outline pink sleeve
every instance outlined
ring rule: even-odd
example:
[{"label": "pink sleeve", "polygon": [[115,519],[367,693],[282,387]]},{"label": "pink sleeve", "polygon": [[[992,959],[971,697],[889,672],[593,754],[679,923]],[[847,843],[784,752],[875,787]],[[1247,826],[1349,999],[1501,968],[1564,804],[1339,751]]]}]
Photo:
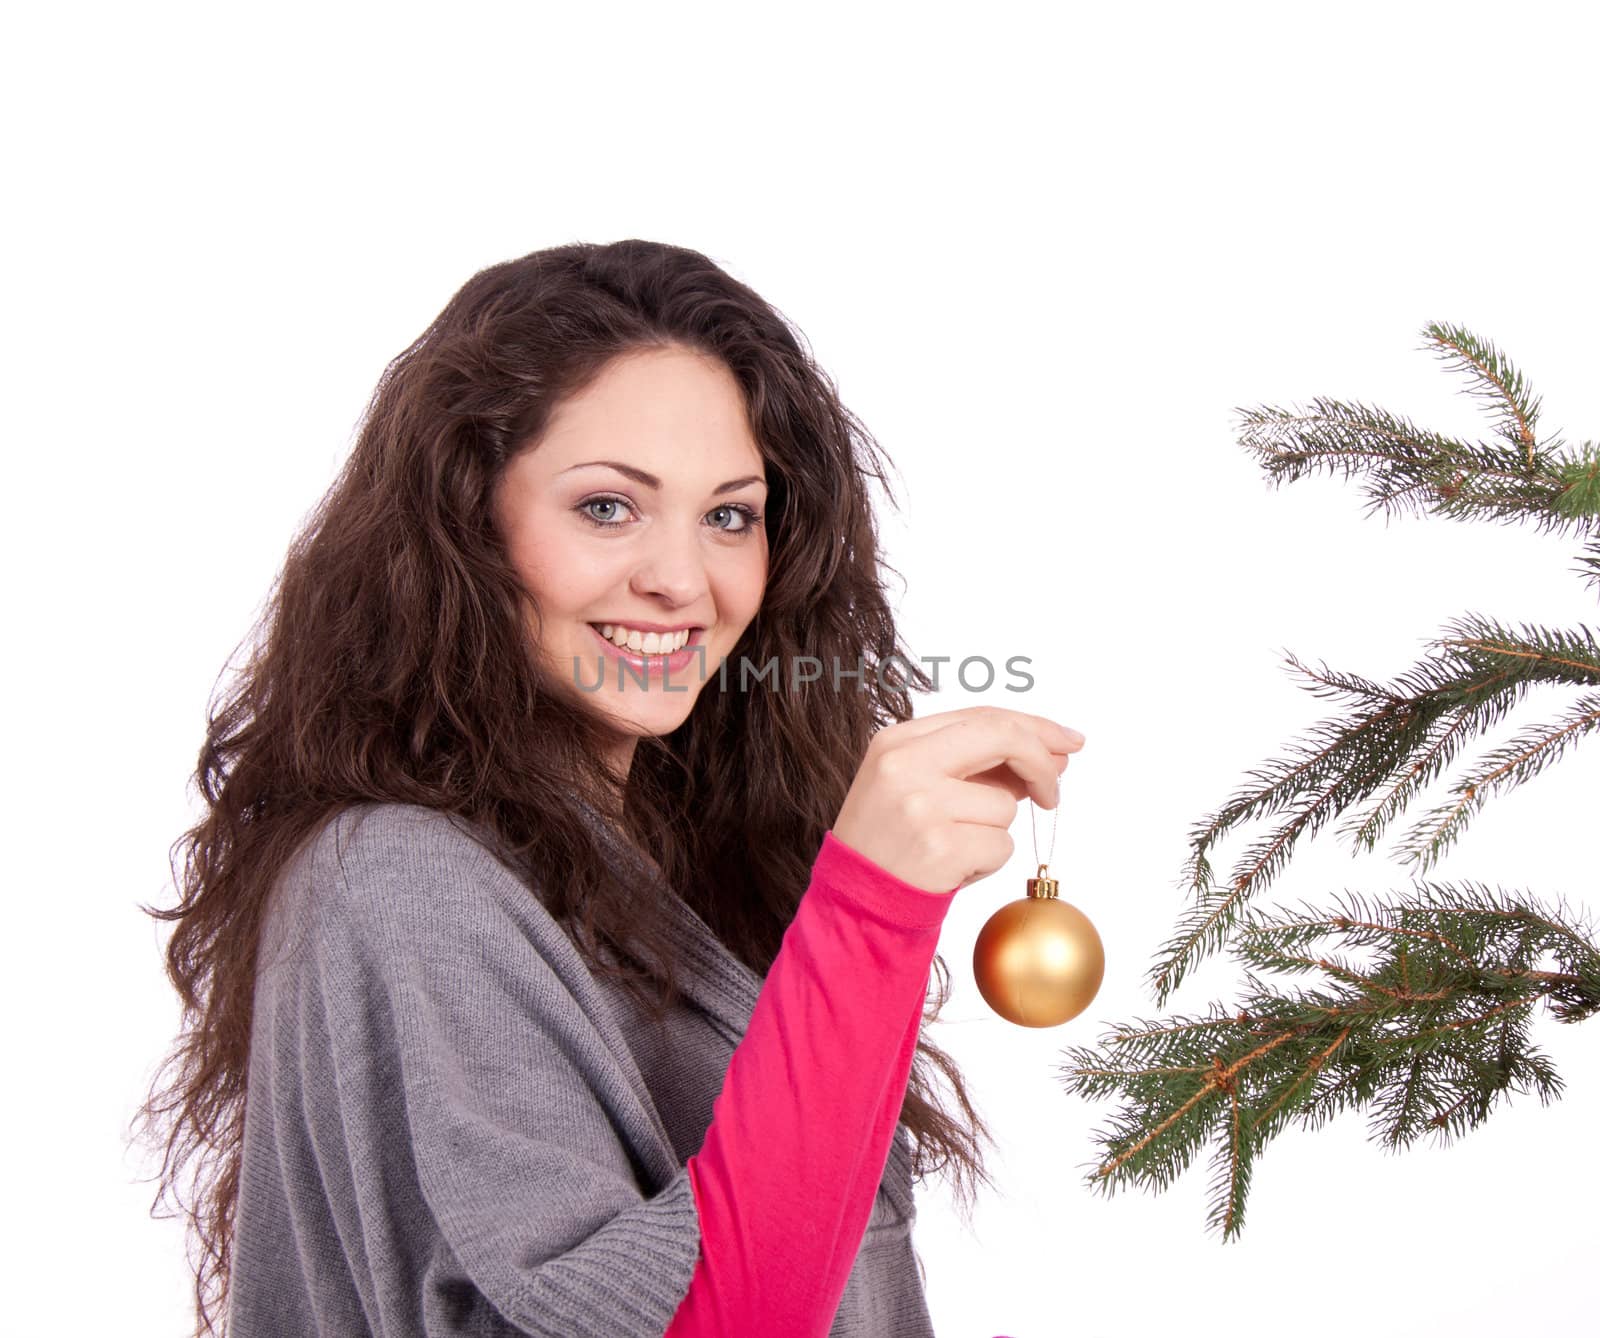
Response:
[{"label": "pink sleeve", "polygon": [[687,1294],[663,1338],[705,1338],[733,1333],[760,1333],[766,1338],[817,1338],[828,1333],[863,1238],[898,1120],[914,1053],[940,926],[957,892],[929,893],[897,878],[827,832],[813,867],[811,881],[758,996],[746,1034],[735,1048],[701,1149],[687,1163],[701,1225],[702,1249]]}]

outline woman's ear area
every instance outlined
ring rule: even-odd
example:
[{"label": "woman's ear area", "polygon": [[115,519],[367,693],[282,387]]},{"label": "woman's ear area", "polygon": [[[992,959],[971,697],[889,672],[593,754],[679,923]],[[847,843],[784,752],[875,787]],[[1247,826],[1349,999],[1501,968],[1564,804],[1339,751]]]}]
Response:
[{"label": "woman's ear area", "polygon": [[500,467],[487,490],[486,508],[489,519],[509,551],[515,532],[515,518],[524,509],[531,486],[530,464],[533,451],[530,445],[519,449]]}]

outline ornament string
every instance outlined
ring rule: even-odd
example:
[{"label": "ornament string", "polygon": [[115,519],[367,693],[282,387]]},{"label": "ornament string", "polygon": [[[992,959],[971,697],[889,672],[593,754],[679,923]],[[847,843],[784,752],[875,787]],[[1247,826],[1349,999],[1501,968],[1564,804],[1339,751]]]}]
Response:
[{"label": "ornament string", "polygon": [[1030,821],[1033,828],[1033,838],[1035,862],[1042,876],[1047,867],[1049,858],[1053,858],[1053,850],[1055,842],[1056,826],[1056,820],[1059,814],[1060,804],[1059,797],[1056,806],[1052,810],[1050,845],[1050,852],[1046,860],[1040,862],[1038,850],[1038,836],[1036,824],[1037,808],[1030,796]]}]

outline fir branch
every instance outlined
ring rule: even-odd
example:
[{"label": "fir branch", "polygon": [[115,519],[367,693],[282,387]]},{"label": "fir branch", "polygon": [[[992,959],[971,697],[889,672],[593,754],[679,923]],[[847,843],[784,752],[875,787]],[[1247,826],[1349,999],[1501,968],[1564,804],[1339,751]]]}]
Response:
[{"label": "fir branch", "polygon": [[1535,434],[1540,402],[1518,370],[1494,345],[1458,327],[1436,322],[1423,328],[1424,347],[1472,380],[1471,396],[1488,406],[1500,442],[1469,442],[1418,427],[1405,417],[1364,403],[1317,397],[1308,406],[1236,408],[1239,444],[1257,457],[1276,487],[1320,468],[1349,478],[1362,471],[1369,475],[1367,516],[1382,507],[1388,516],[1409,510],[1463,520],[1533,521],[1540,532],[1592,527],[1600,513],[1600,450],[1586,442],[1574,456],[1558,441],[1540,443]]},{"label": "fir branch", "polygon": [[1438,504],[1440,492],[1463,467],[1490,467],[1490,460],[1475,460],[1472,445],[1419,428],[1407,419],[1370,405],[1317,397],[1308,406],[1236,408],[1239,445],[1256,456],[1276,488],[1318,469],[1350,479],[1364,470],[1373,477],[1368,514],[1379,507],[1425,511]]},{"label": "fir branch", "polygon": [[[1379,832],[1469,739],[1499,722],[1535,682],[1600,683],[1600,639],[1585,626],[1569,632],[1526,627],[1516,633],[1470,613],[1445,625],[1444,636],[1427,644],[1446,653],[1419,662],[1389,686],[1326,668],[1310,669],[1289,653],[1287,663],[1307,680],[1314,695],[1351,697],[1359,709],[1353,717],[1320,722],[1296,758],[1246,773],[1256,781],[1191,831],[1185,873],[1192,900],[1148,975],[1158,1005],[1163,1005],[1194,964],[1223,945],[1242,905],[1273,880],[1289,860],[1299,839],[1315,834],[1323,824],[1387,786],[1383,799],[1341,830],[1358,846],[1373,847]],[[1245,850],[1223,886],[1212,880],[1209,850],[1224,834],[1247,821],[1287,811],[1291,817]],[[1483,777],[1458,783],[1459,801],[1447,806],[1449,822],[1430,836],[1422,868],[1430,867],[1483,803],[1476,789],[1499,779],[1492,765]],[[1546,742],[1559,755],[1561,742],[1593,726],[1581,706],[1570,725]],[[1536,749],[1514,770],[1514,784],[1542,765]]]},{"label": "fir branch", "polygon": [[1558,469],[1558,479],[1564,485],[1551,504],[1560,515],[1576,518],[1586,518],[1600,515],[1600,444],[1585,441],[1579,448],[1580,454],[1562,463]]},{"label": "fir branch", "polygon": [[1208,1227],[1221,1230],[1225,1238],[1235,1235],[1242,1229],[1246,1203],[1257,1146],[1245,1126],[1249,1115],[1241,1107],[1237,1091],[1229,1087],[1228,1139],[1220,1142],[1213,1162],[1211,1184],[1214,1203],[1207,1220]]},{"label": "fir branch", "polygon": [[1532,392],[1522,375],[1492,343],[1460,327],[1440,322],[1431,322],[1423,328],[1424,348],[1435,353],[1453,370],[1465,373],[1475,386],[1468,394],[1490,407],[1498,430],[1505,439],[1524,453],[1529,474],[1533,473],[1537,442],[1535,432],[1541,402]]},{"label": "fir branch", "polygon": [[[1233,941],[1240,961],[1279,971],[1321,970],[1341,989],[1284,995],[1247,973],[1250,993],[1236,1011],[1118,1028],[1102,1036],[1099,1048],[1071,1048],[1061,1072],[1068,1090],[1088,1098],[1119,1092],[1127,1099],[1109,1129],[1095,1133],[1102,1153],[1086,1179],[1103,1193],[1134,1182],[1159,1189],[1174,1181],[1208,1142],[1212,1145],[1210,1226],[1230,1240],[1242,1230],[1251,1171],[1262,1147],[1292,1122],[1315,1129],[1343,1108],[1371,1107],[1370,1137],[1389,1149],[1405,1147],[1425,1133],[1459,1133],[1486,1120],[1501,1092],[1532,1090],[1547,1101],[1560,1094],[1561,1080],[1527,1040],[1528,1012],[1542,1000],[1563,1021],[1600,1011],[1600,955],[1586,928],[1520,894],[1468,884],[1419,885],[1408,899],[1369,903],[1349,894],[1337,913],[1251,914]],[[1327,937],[1379,950],[1376,962],[1360,966],[1335,951],[1310,958],[1293,947]],[[1535,970],[1533,962],[1554,955],[1560,970]]]},{"label": "fir branch", "polygon": [[[1469,616],[1446,627],[1447,636],[1428,643],[1449,653],[1446,658],[1466,681],[1482,674],[1481,681],[1462,689],[1464,703],[1485,690],[1494,692],[1501,711],[1512,699],[1506,688],[1516,691],[1535,680],[1575,684],[1600,684],[1600,640],[1584,625],[1570,632],[1523,626],[1519,633],[1511,633],[1490,620]],[[1432,867],[1461,834],[1490,793],[1506,791],[1530,778],[1580,736],[1600,727],[1600,697],[1582,697],[1559,724],[1532,726],[1479,761],[1479,765],[1451,787],[1453,799],[1431,809],[1394,850],[1397,857],[1415,863],[1420,872]],[[1430,757],[1426,751],[1410,771],[1429,765]],[[1477,726],[1487,722],[1488,712],[1475,716]],[[1370,817],[1357,831],[1368,828]]]},{"label": "fir branch", "polygon": [[1355,853],[1372,850],[1390,821],[1400,813],[1420,791],[1438,775],[1472,734],[1484,726],[1484,718],[1479,714],[1457,711],[1445,715],[1427,725],[1427,737],[1418,745],[1414,760],[1396,773],[1393,783],[1381,799],[1339,830],[1338,834],[1347,838]]},{"label": "fir branch", "polygon": [[1587,542],[1583,553],[1578,558],[1581,567],[1572,569],[1581,576],[1585,584],[1593,586],[1600,594],[1600,536]]},{"label": "fir branch", "polygon": [[1521,679],[1584,685],[1600,684],[1600,636],[1583,624],[1571,631],[1545,629],[1523,624],[1518,632],[1510,632],[1492,620],[1469,614],[1446,626],[1446,636],[1426,644],[1451,651],[1451,658],[1470,669],[1495,676],[1503,672]]},{"label": "fir branch", "polygon": [[1395,848],[1396,856],[1414,863],[1420,872],[1430,868],[1457,839],[1491,793],[1507,791],[1531,778],[1547,763],[1557,760],[1567,745],[1583,735],[1600,729],[1600,694],[1579,699],[1564,718],[1556,723],[1531,725],[1500,748],[1484,756],[1478,767],[1457,781],[1450,790],[1455,798],[1430,810]]},{"label": "fir branch", "polygon": [[[1255,1160],[1266,1143],[1294,1121],[1313,1129],[1345,1109],[1368,1109],[1371,1136],[1388,1149],[1405,1148],[1426,1132],[1445,1138],[1484,1121],[1503,1092],[1535,1091],[1547,1102],[1562,1090],[1554,1068],[1528,1041],[1531,1012],[1539,1003],[1564,1024],[1600,1013],[1600,958],[1592,926],[1578,923],[1563,903],[1554,909],[1474,884],[1420,884],[1388,903],[1346,892],[1336,913],[1303,907],[1276,915],[1249,904],[1287,862],[1299,840],[1381,790],[1381,798],[1341,831],[1366,849],[1471,739],[1504,716],[1536,682],[1592,689],[1600,680],[1600,637],[1590,630],[1509,629],[1473,614],[1448,624],[1426,657],[1389,685],[1287,659],[1315,695],[1342,699],[1346,714],[1320,722],[1287,761],[1266,763],[1222,808],[1193,827],[1183,876],[1192,900],[1151,975],[1160,1005],[1201,955],[1228,944],[1245,970],[1245,1002],[1234,1009],[1142,1022],[1105,1033],[1098,1048],[1068,1049],[1067,1088],[1081,1095],[1122,1097],[1087,1181],[1102,1193],[1132,1182],[1164,1189],[1211,1143],[1211,1226],[1231,1240],[1241,1229]],[[1375,503],[1460,518],[1532,518],[1542,527],[1594,529],[1600,514],[1600,447],[1587,442],[1575,453],[1536,437],[1539,405],[1522,376],[1491,343],[1439,323],[1425,330],[1434,350],[1469,377],[1495,417],[1501,443],[1469,443],[1430,433],[1384,410],[1320,398],[1307,410],[1244,410],[1241,439],[1278,483],[1319,468],[1371,475]],[[1487,797],[1519,785],[1600,724],[1600,693],[1589,692],[1557,723],[1533,726],[1481,759],[1454,786],[1455,801],[1429,815],[1400,847],[1427,866],[1454,840]],[[1282,814],[1282,820],[1243,851],[1224,883],[1213,876],[1212,849],[1234,827]],[[1332,986],[1290,991],[1257,978],[1256,969]],[[1600,536],[1590,536],[1579,564],[1600,588]],[[1368,960],[1339,949],[1367,949]]]},{"label": "fir branch", "polygon": [[1471,443],[1420,428],[1406,418],[1366,404],[1318,397],[1307,407],[1262,406],[1235,410],[1239,426],[1239,444],[1258,458],[1276,487],[1320,468],[1347,478],[1364,471],[1372,477],[1366,490],[1368,516],[1381,507],[1389,516],[1409,511],[1458,519],[1535,519],[1541,529],[1562,529],[1588,517],[1565,514],[1557,503],[1571,488],[1573,463],[1545,449],[1536,450],[1530,465],[1516,447],[1491,443]]},{"label": "fir branch", "polygon": [[[1351,696],[1360,708],[1352,718],[1321,721],[1296,758],[1247,773],[1256,783],[1235,793],[1221,810],[1205,819],[1190,832],[1190,854],[1184,872],[1192,900],[1149,971],[1148,980],[1160,1007],[1196,963],[1223,945],[1242,905],[1267,885],[1287,863],[1297,843],[1407,770],[1417,749],[1438,732],[1440,718],[1459,721],[1463,734],[1485,729],[1506,712],[1527,682],[1541,673],[1540,665],[1510,656],[1489,663],[1486,651],[1463,643],[1452,656],[1417,664],[1393,688],[1327,669],[1310,670],[1290,653],[1287,662],[1309,680],[1316,695]],[[1292,816],[1243,852],[1225,885],[1218,886],[1211,877],[1210,850],[1225,833],[1249,820],[1287,810]],[[1469,618],[1447,628],[1467,640],[1488,642],[1501,632],[1495,624]],[[1302,794],[1311,798],[1295,808]]]}]

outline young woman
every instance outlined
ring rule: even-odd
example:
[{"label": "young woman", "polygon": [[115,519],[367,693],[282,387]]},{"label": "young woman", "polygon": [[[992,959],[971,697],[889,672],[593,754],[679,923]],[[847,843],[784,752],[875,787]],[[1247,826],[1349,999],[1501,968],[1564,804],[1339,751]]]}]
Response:
[{"label": "young woman", "polygon": [[[143,1110],[165,1139],[164,1194],[196,1155],[196,1333],[328,1335],[930,1335],[911,1238],[913,1179],[950,1166],[964,1207],[985,1177],[977,1144],[987,1134],[950,1059],[921,1036],[949,993],[926,1005],[939,927],[957,889],[1005,865],[1019,799],[1054,804],[1057,776],[1083,736],[1025,713],[977,707],[912,720],[909,692],[932,684],[903,654],[883,592],[867,479],[885,482],[874,444],[776,310],[696,251],[635,240],[547,249],[475,274],[379,381],[348,464],[290,549],[244,671],[212,713],[196,776],[207,812],[183,838],[182,893],[166,965],[187,1010],[172,1081]],[[970,1129],[936,1101],[930,1068],[948,1079]]]}]

